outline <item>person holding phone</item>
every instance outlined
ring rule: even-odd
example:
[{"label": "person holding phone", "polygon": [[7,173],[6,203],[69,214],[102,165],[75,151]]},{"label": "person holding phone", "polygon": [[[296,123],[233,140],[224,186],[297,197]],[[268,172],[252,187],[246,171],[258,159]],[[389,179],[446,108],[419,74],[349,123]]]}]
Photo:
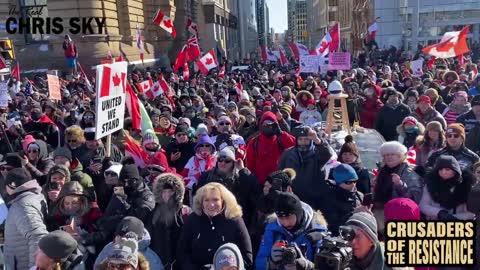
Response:
[{"label": "person holding phone", "polygon": [[175,130],[175,140],[168,144],[166,148],[166,155],[170,166],[176,169],[177,172],[181,172],[184,168],[190,158],[195,155],[194,148],[195,144],[188,136],[188,126],[184,124],[178,124]]}]

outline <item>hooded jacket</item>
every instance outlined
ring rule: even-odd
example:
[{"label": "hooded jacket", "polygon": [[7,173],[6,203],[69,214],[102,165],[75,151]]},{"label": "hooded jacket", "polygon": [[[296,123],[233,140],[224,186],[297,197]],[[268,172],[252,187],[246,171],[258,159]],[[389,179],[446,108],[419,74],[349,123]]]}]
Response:
[{"label": "hooded jacket", "polygon": [[45,142],[41,140],[36,140],[34,143],[38,145],[39,147],[38,161],[35,165],[29,162],[24,167],[29,171],[33,178],[37,180],[40,185],[43,185],[47,179],[47,175],[52,167],[55,165],[53,161],[49,156],[47,146]]},{"label": "hooded jacket", "polygon": [[256,270],[266,270],[268,266],[268,261],[272,247],[277,241],[284,240],[290,243],[294,242],[299,246],[306,245],[306,254],[305,258],[308,260],[313,261],[316,250],[321,246],[321,241],[313,243],[307,239],[307,234],[313,230],[323,232],[327,232],[327,223],[324,218],[322,213],[318,211],[314,212],[310,206],[302,202],[302,206],[304,213],[303,221],[300,228],[295,232],[290,232],[281,225],[277,219],[266,226],[265,233],[255,261]]},{"label": "hooded jacket", "polygon": [[15,189],[14,197],[9,203],[10,205],[8,214],[5,223],[5,232],[4,253],[6,265],[13,270],[19,270],[28,269],[35,264],[35,253],[38,248],[38,243],[41,238],[48,233],[44,221],[47,214],[47,204],[41,188],[38,184],[36,180],[31,180]]},{"label": "hooded jacket", "polygon": [[[259,183],[263,185],[267,176],[271,173],[277,170],[281,155],[285,150],[295,145],[295,137],[282,130],[279,134],[268,137],[261,132],[255,137],[251,139],[247,145],[246,154],[246,166],[253,174],[257,176]],[[259,124],[261,126],[266,119],[271,119],[278,124],[277,116],[272,112],[266,112],[262,117]]]},{"label": "hooded jacket", "polygon": [[216,158],[214,154],[216,150],[215,146],[212,141],[208,135],[206,136],[202,136],[198,139],[197,143],[194,148],[195,153],[200,145],[209,144],[212,149],[212,153],[206,157],[202,156],[198,153],[190,158],[181,174],[185,178],[186,188],[192,188],[194,184],[198,183],[198,179],[200,178],[200,174],[213,168],[216,162]]},{"label": "hooded jacket", "polygon": [[360,105],[361,111],[359,114],[360,120],[360,125],[365,128],[373,128],[377,119],[379,110],[385,105],[380,101],[379,97],[380,97],[382,91],[380,87],[376,85],[375,86],[375,96],[371,98],[367,99]]},{"label": "hooded jacket", "polygon": [[82,164],[76,159],[74,159],[71,163],[71,165],[69,169],[71,174],[71,181],[76,181],[80,183],[83,187],[90,200],[95,201],[96,201],[96,197],[95,188],[93,182],[92,177],[86,173],[84,171]]},{"label": "hooded jacket", "polygon": [[329,227],[329,232],[330,230],[334,236],[338,235],[340,226],[345,224],[346,222],[354,212],[357,207],[360,206],[363,200],[363,194],[356,190],[352,191],[348,191],[344,189],[337,185],[330,186],[328,191],[330,195],[328,195],[331,200],[329,206],[325,208],[323,212],[328,223]]},{"label": "hooded jacket", "polygon": [[425,130],[425,127],[419,122],[418,121],[414,131],[407,131],[404,126],[403,124],[398,125],[396,131],[397,129],[398,137],[398,141],[404,145],[408,148],[409,148],[415,145],[417,137],[420,135],[424,134]]},{"label": "hooded jacket", "polygon": [[238,264],[235,265],[237,270],[245,270],[245,268],[242,256],[240,251],[238,247],[232,243],[228,243],[223,245],[215,252],[213,263],[214,261],[214,266],[213,270],[223,270],[221,269],[216,267],[217,263],[222,263],[220,262],[223,258],[224,260],[223,253],[223,252],[228,250],[229,251],[234,254],[236,263]]},{"label": "hooded jacket", "polygon": [[48,196],[48,192],[51,191],[51,178],[53,174],[59,171],[63,174],[65,175],[65,180],[64,184],[70,183],[71,179],[71,175],[69,171],[65,166],[61,165],[54,165],[47,175],[47,180],[45,184],[42,188],[43,192],[48,204],[49,213],[51,213],[55,207],[56,203],[60,197],[60,193],[56,202],[51,201]]}]

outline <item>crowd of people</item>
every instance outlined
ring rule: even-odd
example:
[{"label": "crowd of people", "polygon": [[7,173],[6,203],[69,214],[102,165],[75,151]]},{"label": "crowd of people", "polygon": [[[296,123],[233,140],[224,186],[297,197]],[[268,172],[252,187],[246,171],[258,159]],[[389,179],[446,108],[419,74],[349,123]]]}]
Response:
[{"label": "crowd of people", "polygon": [[[475,220],[479,214],[480,170],[480,76],[476,75],[477,64],[438,63],[420,76],[414,76],[406,63],[385,63],[379,64],[366,63],[349,71],[320,74],[302,74],[274,65],[252,65],[245,71],[228,71],[223,76],[215,69],[208,75],[196,74],[187,80],[173,73],[163,74],[170,84],[171,90],[151,100],[137,86],[141,81],[159,79],[160,72],[135,69],[129,74],[129,82],[144,106],[154,130],[134,130],[131,116],[125,115],[124,128],[113,134],[108,151],[105,138],[96,139],[95,90],[88,87],[84,77],[75,76],[71,81],[62,81],[62,101],[51,101],[40,77],[28,92],[25,87],[33,82],[27,79],[20,83],[13,77],[8,82],[10,99],[7,107],[1,108],[0,165],[0,193],[4,203],[3,214],[4,261],[8,270],[93,269],[161,269],[175,270],[314,269],[314,258],[322,248],[322,239],[311,238],[311,231],[339,237],[345,228],[351,228],[353,258],[349,263],[351,269],[373,270],[390,269],[385,263],[383,248],[385,222],[389,220]],[[327,119],[330,91],[334,86],[346,93],[350,125],[376,130],[385,140],[378,150],[382,158],[375,168],[366,168],[354,136],[348,135],[338,152],[334,150],[327,135],[318,129],[318,123]],[[141,160],[131,155],[127,146],[129,142],[136,143],[143,153]],[[286,250],[293,250],[293,258],[288,259]]]}]

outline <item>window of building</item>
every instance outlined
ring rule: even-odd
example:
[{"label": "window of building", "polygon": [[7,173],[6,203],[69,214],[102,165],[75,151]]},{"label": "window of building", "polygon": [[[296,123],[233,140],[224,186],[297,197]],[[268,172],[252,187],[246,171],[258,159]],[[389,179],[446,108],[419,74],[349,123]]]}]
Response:
[{"label": "window of building", "polygon": [[[46,19],[48,17],[47,0],[20,0],[20,11],[23,18],[31,17],[44,18]],[[26,44],[37,43],[42,43],[47,41],[49,35],[38,33],[36,34],[24,34]],[[30,25],[32,26],[32,22]]]}]

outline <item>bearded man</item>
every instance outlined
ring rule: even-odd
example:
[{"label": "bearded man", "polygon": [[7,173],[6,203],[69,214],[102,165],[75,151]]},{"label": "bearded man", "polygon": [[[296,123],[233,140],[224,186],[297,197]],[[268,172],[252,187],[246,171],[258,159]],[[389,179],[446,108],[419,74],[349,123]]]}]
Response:
[{"label": "bearded man", "polygon": [[148,222],[147,227],[151,235],[152,241],[150,246],[161,259],[164,265],[165,269],[180,269],[180,264],[175,263],[175,253],[177,249],[177,245],[184,222],[184,219],[191,213],[191,209],[187,206],[183,205],[183,201],[185,189],[183,180],[177,175],[170,173],[165,173],[160,175],[154,180],[153,191],[156,203],[151,220]]}]

